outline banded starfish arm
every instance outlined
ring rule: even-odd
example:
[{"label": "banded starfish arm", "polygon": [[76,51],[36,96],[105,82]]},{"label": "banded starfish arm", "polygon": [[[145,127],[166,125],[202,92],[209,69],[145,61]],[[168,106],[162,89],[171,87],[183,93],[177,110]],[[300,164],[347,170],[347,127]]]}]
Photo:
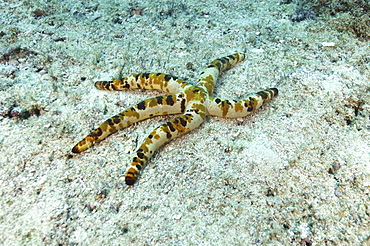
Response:
[{"label": "banded starfish arm", "polygon": [[132,107],[127,109],[103,122],[99,127],[94,130],[82,140],[73,147],[72,150],[73,153],[79,153],[91,147],[94,143],[99,142],[105,138],[118,130],[126,127],[134,123],[155,116],[160,115],[177,114],[185,112],[185,103],[186,101],[185,96],[182,92],[177,94],[154,97],[143,101]]},{"label": "banded starfish arm", "polygon": [[206,114],[204,107],[198,108],[196,104],[192,104],[194,105],[189,105],[189,107],[184,114],[175,118],[164,124],[152,131],[142,144],[137,151],[135,156],[131,164],[126,171],[125,180],[126,185],[132,185],[135,183],[140,172],[143,167],[157,149],[165,143],[173,139],[194,129],[200,125],[205,120]]},{"label": "banded starfish arm", "polygon": [[207,67],[200,75],[198,80],[197,87],[200,87],[207,91],[209,95],[211,95],[215,86],[215,83],[219,75],[224,71],[228,69],[232,66],[237,64],[245,59],[245,54],[241,53],[237,53],[235,54],[213,60]]},{"label": "banded starfish arm", "polygon": [[174,94],[182,92],[186,87],[191,86],[190,84],[175,76],[170,75],[162,73],[141,73],[139,74],[135,74],[124,78],[111,81],[99,81],[95,83],[96,88],[103,90],[113,90],[120,91],[118,90],[139,89],[153,89],[163,91],[167,93]]},{"label": "banded starfish arm", "polygon": [[208,114],[214,116],[230,118],[244,117],[252,113],[263,105],[269,101],[274,97],[278,95],[278,88],[268,88],[270,89],[263,90],[247,95],[247,98],[238,101],[234,100],[230,100],[213,97],[209,97],[207,106]]}]

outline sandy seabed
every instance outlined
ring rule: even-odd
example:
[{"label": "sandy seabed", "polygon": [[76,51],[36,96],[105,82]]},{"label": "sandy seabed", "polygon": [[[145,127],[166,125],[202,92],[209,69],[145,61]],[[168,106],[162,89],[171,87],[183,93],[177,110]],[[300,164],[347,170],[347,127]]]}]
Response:
[{"label": "sandy seabed", "polygon": [[[8,1],[0,1],[0,244],[5,245],[370,245],[370,239],[370,140],[370,99],[369,42],[357,38],[350,32],[340,32],[332,28],[326,19],[316,18],[293,22],[291,17],[297,9],[295,5],[273,0],[263,2],[239,0],[221,1],[161,1],[142,3],[130,1]],[[251,91],[273,87],[279,88],[279,96],[254,114],[245,118],[229,119],[210,117],[199,128],[166,144],[151,158],[135,186],[127,188],[121,178],[138,146],[155,127],[169,120],[174,116],[162,116],[140,122],[118,132],[85,152],[70,158],[70,150],[75,144],[107,118],[146,98],[163,94],[151,91],[105,92],[93,87],[96,80],[107,80],[142,72],[161,72],[175,75],[193,82],[211,60],[237,52],[245,52],[247,60],[221,75],[216,86],[215,95],[232,99],[242,98]]]}]

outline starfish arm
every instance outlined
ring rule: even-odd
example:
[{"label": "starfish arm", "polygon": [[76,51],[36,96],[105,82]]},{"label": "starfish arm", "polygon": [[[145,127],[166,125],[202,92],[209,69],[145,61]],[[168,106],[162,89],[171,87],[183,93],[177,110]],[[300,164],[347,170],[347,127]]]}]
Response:
[{"label": "starfish arm", "polygon": [[234,100],[230,100],[213,97],[209,97],[207,105],[208,114],[214,116],[230,118],[244,117],[252,113],[263,105],[269,101],[274,97],[278,95],[278,89],[274,88],[270,88],[268,89],[259,91],[248,95],[247,98],[238,101]]},{"label": "starfish arm", "polygon": [[211,62],[204,71],[200,74],[199,79],[196,87],[200,87],[207,91],[209,95],[211,95],[215,86],[215,83],[218,77],[221,73],[222,72],[228,69],[232,66],[237,64],[245,59],[245,55],[242,53],[235,53],[237,54],[230,55],[225,57],[219,58]]},{"label": "starfish arm", "polygon": [[161,115],[177,114],[185,111],[185,103],[186,101],[185,96],[182,92],[177,94],[154,97],[143,101],[132,107],[127,109],[116,115],[108,119],[73,147],[72,150],[73,153],[79,153],[91,147],[94,143],[99,142],[105,138],[118,130],[126,127],[134,123],[154,116]]},{"label": "starfish arm", "polygon": [[173,94],[183,92],[186,86],[191,86],[190,84],[185,82],[177,77],[166,74],[160,73],[142,73],[138,74],[134,74],[124,78],[111,81],[99,81],[95,83],[96,88],[103,90],[117,90],[140,89],[153,89],[163,91],[167,93]]},{"label": "starfish arm", "polygon": [[206,114],[204,107],[196,107],[199,105],[193,104],[188,108],[184,114],[173,119],[152,131],[139,148],[136,153],[131,164],[126,171],[125,180],[126,185],[133,185],[136,181],[140,171],[157,149],[165,143],[173,139],[194,129],[200,125],[205,120]]}]

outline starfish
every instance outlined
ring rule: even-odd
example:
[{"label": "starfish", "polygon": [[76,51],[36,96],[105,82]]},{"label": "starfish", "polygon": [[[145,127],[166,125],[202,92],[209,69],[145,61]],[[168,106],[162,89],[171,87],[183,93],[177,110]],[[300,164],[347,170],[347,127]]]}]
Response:
[{"label": "starfish", "polygon": [[278,94],[278,88],[271,88],[255,92],[247,95],[245,99],[237,100],[233,100],[223,99],[211,96],[217,79],[222,72],[245,59],[245,54],[238,53],[217,59],[211,62],[204,71],[200,74],[198,82],[195,86],[177,77],[161,73],[147,73],[135,74],[124,78],[111,81],[99,81],[95,83],[95,87],[101,90],[113,90],[118,91],[132,89],[151,89],[163,91],[170,95],[159,96],[147,99],[130,108],[126,109],[120,113],[108,119],[72,148],[72,153],[79,153],[91,147],[94,143],[99,142],[118,130],[127,127],[136,122],[159,115],[182,114],[153,130],[137,150],[125,175],[125,183],[132,186],[136,181],[140,172],[149,159],[160,146],[169,141],[198,127],[205,120],[208,115],[213,116],[232,118],[247,116],[269,101]]}]

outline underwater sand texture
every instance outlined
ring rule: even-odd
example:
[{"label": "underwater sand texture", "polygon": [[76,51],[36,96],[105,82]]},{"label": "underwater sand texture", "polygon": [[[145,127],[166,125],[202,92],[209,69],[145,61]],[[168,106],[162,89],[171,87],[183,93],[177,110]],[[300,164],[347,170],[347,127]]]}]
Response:
[{"label": "underwater sand texture", "polygon": [[[94,1],[10,1],[0,2],[0,243],[4,245],[306,245],[370,245],[369,191],[370,185],[370,100],[369,41],[359,39],[353,32],[332,28],[334,18],[345,18],[346,13],[325,17],[308,15],[296,21],[297,6],[292,1],[158,1],[154,2]],[[159,72],[171,74],[195,83],[198,76],[211,60],[237,52],[246,52],[246,60],[218,78],[214,95],[225,98],[238,99],[253,91],[274,87],[279,88],[279,96],[254,114],[245,118],[229,119],[210,117],[198,128],[168,143],[158,150],[143,170],[136,185],[128,188],[121,179],[136,149],[152,130],[175,116],[156,117],[135,124],[114,134],[85,152],[70,158],[71,148],[88,133],[108,118],[146,98],[164,94],[152,91],[104,92],[94,88],[95,81],[114,79],[140,72]]]}]

